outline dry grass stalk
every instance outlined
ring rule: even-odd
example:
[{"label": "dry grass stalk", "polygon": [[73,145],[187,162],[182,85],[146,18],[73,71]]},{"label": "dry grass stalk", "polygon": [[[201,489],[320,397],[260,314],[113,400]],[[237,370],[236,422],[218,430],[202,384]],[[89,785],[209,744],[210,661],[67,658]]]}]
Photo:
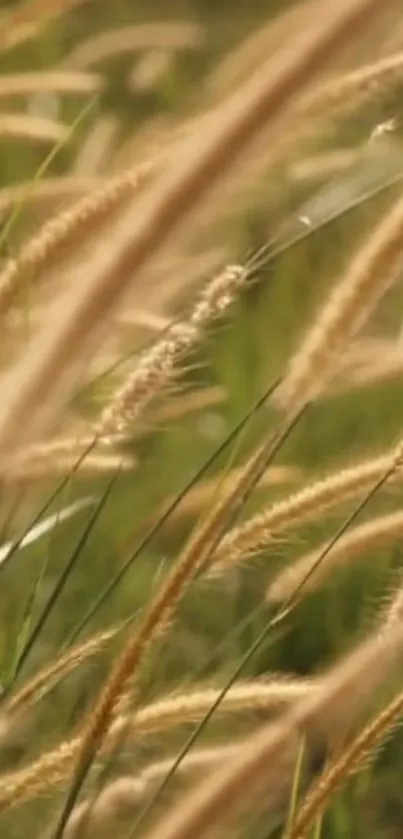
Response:
[{"label": "dry grass stalk", "polygon": [[67,13],[87,0],[26,0],[17,5],[13,10],[2,15],[0,19],[0,47],[2,51],[13,48],[37,34],[40,29],[53,19]]},{"label": "dry grass stalk", "polygon": [[66,125],[46,118],[14,113],[8,113],[2,112],[0,115],[0,139],[20,139],[34,142],[45,143],[52,143],[59,142],[67,137],[68,130]]},{"label": "dry grass stalk", "polygon": [[101,90],[103,83],[102,77],[93,73],[63,70],[63,71],[52,70],[48,72],[36,72],[0,75],[0,99],[17,96],[24,96],[40,92],[51,92],[61,94],[85,95]]},{"label": "dry grass stalk", "polygon": [[336,472],[303,487],[284,499],[275,502],[265,511],[258,513],[245,522],[234,528],[224,537],[215,554],[215,565],[220,568],[240,562],[267,546],[275,535],[291,526],[295,526],[307,521],[348,500],[359,492],[369,488],[384,475],[390,465],[392,455],[386,454],[377,458],[359,463]]},{"label": "dry grass stalk", "polygon": [[129,679],[135,676],[152,644],[166,629],[184,595],[197,573],[203,570],[210,560],[213,549],[222,536],[230,514],[243,498],[264,467],[268,456],[268,450],[273,446],[273,439],[269,437],[269,441],[261,445],[251,457],[236,483],[229,491],[223,493],[210,513],[191,537],[145,610],[144,615],[128,640],[121,654],[112,670],[89,718],[83,729],[82,738],[77,763],[79,773],[83,766],[88,769],[97,752],[101,747],[116,716],[117,709],[125,692]]},{"label": "dry grass stalk", "polygon": [[24,206],[34,204],[39,206],[50,204],[52,208],[59,202],[66,203],[73,201],[92,190],[98,189],[105,184],[105,179],[63,176],[59,178],[51,178],[39,180],[34,182],[30,181],[0,189],[0,218],[4,217],[7,212],[15,205],[23,202]]},{"label": "dry grass stalk", "polygon": [[399,274],[403,237],[403,200],[399,199],[358,251],[344,274],[331,292],[301,346],[292,358],[284,381],[276,394],[277,403],[283,407],[292,405],[311,396],[319,394],[333,374],[341,353],[365,322],[383,295]]},{"label": "dry grass stalk", "polygon": [[[66,826],[65,839],[73,839],[81,828],[88,825],[92,829],[103,826],[107,822],[127,811],[131,812],[137,805],[143,801],[144,797],[152,792],[153,787],[161,781],[175,765],[176,758],[170,758],[149,764],[136,776],[119,778],[106,787],[95,800],[93,796],[75,807]],[[175,776],[183,780],[191,779],[194,773],[200,774],[226,759],[237,754],[237,747],[233,745],[213,748],[204,748],[186,756],[175,771]]]},{"label": "dry grass stalk", "polygon": [[65,66],[83,69],[123,53],[154,49],[187,49],[201,46],[203,35],[203,31],[200,26],[192,23],[171,23],[141,24],[119,28],[93,36],[83,43],[79,44],[64,61]]},{"label": "dry grass stalk", "polygon": [[54,264],[54,260],[63,256],[63,250],[79,245],[82,239],[95,231],[98,225],[145,184],[152,174],[153,168],[151,164],[144,163],[104,183],[99,189],[84,196],[80,201],[49,220],[22,249],[18,256],[8,261],[0,274],[0,312],[5,312],[13,301],[22,281],[28,276],[29,280]]},{"label": "dry grass stalk", "polygon": [[331,108],[346,104],[353,98],[351,105],[356,105],[359,97],[383,93],[386,87],[391,86],[401,81],[403,72],[403,52],[399,52],[393,55],[389,55],[377,61],[329,81],[312,93],[306,100],[304,107],[304,112],[306,116],[319,112],[323,112],[323,108]]},{"label": "dry grass stalk", "polygon": [[[210,503],[217,489],[217,484],[220,478],[214,477],[205,481],[197,483],[192,489],[188,491],[181,503],[170,517],[169,524],[176,520],[184,517],[197,515]],[[259,482],[257,491],[269,488],[285,482],[294,481],[300,477],[300,472],[296,467],[286,466],[271,466],[264,474]],[[239,467],[228,473],[225,479],[225,483],[229,486],[235,482],[239,476],[240,472]],[[218,557],[222,557],[221,544],[215,555]],[[159,512],[166,508],[166,501]],[[223,542],[227,540],[225,536]],[[223,549],[223,554],[227,552]]]},{"label": "dry grass stalk", "polygon": [[287,169],[287,177],[296,182],[333,176],[348,169],[358,162],[362,157],[362,152],[354,149],[338,149],[317,154],[311,157],[304,158],[291,163]]},{"label": "dry grass stalk", "polygon": [[246,282],[247,271],[240,266],[228,266],[208,284],[187,320],[174,323],[160,340],[142,355],[135,369],[118,389],[102,412],[97,429],[98,436],[106,442],[113,441],[114,436],[124,433],[137,418],[153,397],[159,394],[162,389],[170,380],[176,362],[200,340],[203,328],[227,309]]},{"label": "dry grass stalk", "polygon": [[104,115],[99,118],[90,129],[81,146],[72,167],[72,173],[76,176],[93,176],[98,175],[104,171],[112,153],[120,127],[118,119],[112,115]]},{"label": "dry grass stalk", "polygon": [[49,313],[54,327],[51,333],[45,325],[32,341],[29,358],[23,358],[2,381],[3,399],[0,414],[0,453],[11,456],[14,449],[26,438],[43,432],[70,394],[77,379],[77,368],[84,365],[128,288],[141,283],[141,272],[176,229],[185,223],[189,215],[263,128],[274,121],[290,102],[347,42],[351,42],[378,12],[390,6],[381,0],[342,0],[335,6],[322,5],[322,11],[300,37],[259,71],[249,84],[240,89],[198,132],[197,137],[179,144],[169,161],[166,175],[142,200],[140,214],[138,203],[128,209],[113,233],[114,244],[101,242],[93,261],[86,265],[86,282],[81,289],[69,289],[58,297]]},{"label": "dry grass stalk", "polygon": [[[105,740],[103,751],[108,751],[122,732],[133,733],[137,736],[144,736],[163,732],[191,721],[199,721],[221,693],[221,689],[208,689],[181,696],[164,698],[131,714],[121,714],[117,716]],[[81,745],[80,736],[64,742],[57,748],[42,755],[30,765],[2,778],[0,785],[0,811],[32,798],[50,788],[67,780],[71,771]],[[245,713],[263,710],[271,712],[292,704],[313,689],[316,682],[289,680],[283,677],[271,683],[258,681],[234,685],[224,698],[217,711],[223,714],[230,713]],[[10,712],[23,709],[27,702],[32,701],[32,694],[42,687],[42,680],[36,685],[34,681],[12,700],[18,706],[5,710]],[[58,674],[44,671],[43,677],[46,684]]]},{"label": "dry grass stalk", "polygon": [[378,631],[340,663],[324,677],[321,688],[295,704],[294,708],[277,722],[264,726],[240,745],[239,756],[234,755],[184,798],[155,827],[145,834],[148,839],[198,839],[213,835],[240,812],[257,807],[263,798],[266,806],[275,805],[284,794],[285,788],[292,777],[302,732],[320,738],[329,728],[329,718],[343,730],[355,717],[356,713],[391,672],[403,652],[403,628],[399,626],[381,636]]},{"label": "dry grass stalk", "polygon": [[168,74],[173,62],[174,54],[171,49],[151,49],[143,55],[140,59],[136,61],[128,76],[127,81],[128,89],[134,93],[150,91],[158,86],[162,79]]},{"label": "dry grass stalk", "polygon": [[380,357],[378,353],[374,352],[372,360],[368,357],[365,362],[359,363],[354,367],[351,367],[343,376],[342,380],[335,382],[335,387],[336,391],[343,390],[347,387],[363,387],[380,383],[389,379],[397,377],[401,375],[403,371],[403,353],[401,348],[395,342],[384,355]]},{"label": "dry grass stalk", "polygon": [[[7,484],[17,484],[28,483],[41,480],[48,480],[56,476],[63,476],[74,470],[80,457],[86,446],[82,446],[80,451],[56,455],[52,450],[48,454],[44,453],[43,459],[35,456],[31,459],[24,457],[21,452],[10,463],[6,464],[4,470],[0,469],[0,473]],[[130,456],[117,453],[110,453],[88,452],[80,465],[80,474],[82,478],[110,473],[116,471],[132,471],[137,465],[136,459]]]},{"label": "dry grass stalk", "polygon": [[162,424],[173,421],[182,419],[194,413],[219,406],[226,402],[228,397],[227,391],[222,386],[212,386],[190,391],[175,397],[170,401],[167,401],[150,413],[147,419],[152,424]]},{"label": "dry grass stalk", "polygon": [[[217,709],[218,714],[246,713],[253,711],[271,711],[280,709],[294,702],[316,687],[314,681],[290,679],[274,675],[270,678],[235,684],[225,696]],[[175,726],[198,721],[204,717],[221,693],[221,688],[207,688],[200,690],[193,690],[185,694],[165,697],[135,712],[131,725],[136,735],[159,733]],[[127,717],[117,718],[111,729],[111,734],[127,726]]]},{"label": "dry grass stalk", "polygon": [[270,17],[268,23],[261,22],[259,26],[248,36],[243,38],[240,44],[222,58],[212,72],[209,82],[209,88],[215,97],[224,95],[244,81],[268,55],[283,47],[285,41],[296,34],[306,23],[307,18],[313,18],[320,7],[318,0],[305,1],[304,7],[293,6],[284,10],[279,14]]},{"label": "dry grass stalk", "polygon": [[316,564],[326,548],[327,541],[314,550],[303,556],[283,571],[271,582],[267,591],[267,600],[272,601],[286,600],[302,583],[306,579],[304,586],[304,592],[314,590],[327,575],[335,568],[360,556],[363,552],[385,544],[402,535],[403,531],[403,512],[399,512],[375,518],[353,529],[340,538],[336,544],[319,565]]},{"label": "dry grass stalk", "polygon": [[118,626],[99,633],[84,642],[73,647],[51,664],[47,666],[36,675],[3,705],[6,717],[11,722],[14,715],[26,712],[26,710],[45,696],[54,685],[105,647],[108,642],[116,637],[122,628]]},{"label": "dry grass stalk", "polygon": [[298,811],[292,828],[286,835],[286,839],[303,839],[308,829],[317,817],[321,815],[325,807],[329,802],[341,784],[345,783],[349,776],[358,769],[381,743],[402,714],[403,710],[403,692],[401,692],[366,725],[339,757],[333,760],[321,776]]}]

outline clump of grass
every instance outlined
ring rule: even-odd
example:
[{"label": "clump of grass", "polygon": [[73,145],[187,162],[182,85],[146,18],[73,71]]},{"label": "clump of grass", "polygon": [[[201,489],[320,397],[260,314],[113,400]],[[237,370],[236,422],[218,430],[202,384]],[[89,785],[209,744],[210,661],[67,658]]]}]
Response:
[{"label": "clump of grass", "polygon": [[[0,818],[11,835],[32,831],[35,818],[42,837],[61,839],[107,829],[123,839],[196,839],[229,829],[235,820],[253,818],[251,836],[283,827],[286,839],[300,838],[328,807],[338,808],[336,793],[401,715],[401,692],[363,725],[362,716],[395,677],[403,646],[400,588],[364,639],[356,638],[364,600],[390,585],[386,561],[366,574],[366,589],[357,593],[349,579],[342,611],[337,590],[318,591],[307,607],[300,597],[340,564],[376,546],[383,555],[402,533],[402,514],[385,488],[400,489],[403,442],[391,442],[402,423],[395,378],[401,370],[398,341],[403,212],[397,174],[356,195],[355,164],[371,167],[352,115],[394,128],[394,152],[401,142],[395,114],[385,117],[401,80],[401,52],[371,54],[377,20],[386,39],[398,4],[377,0],[313,0],[262,22],[225,56],[214,56],[209,22],[140,21],[129,9],[127,22],[92,4],[78,15],[79,0],[51,3],[32,0],[9,13],[0,43],[0,97],[29,98],[27,111],[0,114],[0,135],[13,165],[12,135],[25,144],[32,180],[0,174],[0,210],[14,208],[1,237],[0,311],[7,340],[1,350],[0,453],[3,599],[0,603],[0,762]],[[31,53],[63,20],[68,37],[56,61],[43,60],[31,73]],[[163,106],[169,113],[154,158],[144,139]],[[267,566],[282,550],[287,566],[267,587]],[[218,250],[226,267],[205,277],[206,257]],[[323,544],[323,532],[342,504],[347,515]],[[55,145],[35,176],[37,144]],[[89,105],[74,119],[78,103],[102,89],[107,97]],[[218,37],[230,35],[218,8],[211,10]],[[189,80],[195,66],[206,75],[194,98]],[[250,51],[271,46],[270,61],[257,61]],[[115,165],[130,147],[134,155],[123,172]],[[257,207],[256,172],[266,174],[259,185],[265,212]],[[304,539],[302,558],[292,562],[296,539]],[[340,628],[339,613],[349,614],[349,597],[355,614]],[[392,754],[386,766],[398,775],[399,761]],[[390,776],[375,764],[374,783]],[[268,562],[249,562],[264,551]],[[134,124],[128,97],[136,103]],[[361,335],[371,317],[371,335]],[[371,123],[368,138],[378,141]]]}]

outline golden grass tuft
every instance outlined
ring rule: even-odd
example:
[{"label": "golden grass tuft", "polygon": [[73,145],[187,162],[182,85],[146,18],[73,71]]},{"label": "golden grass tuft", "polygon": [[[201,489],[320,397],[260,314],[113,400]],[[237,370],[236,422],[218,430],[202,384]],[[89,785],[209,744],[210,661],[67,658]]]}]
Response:
[{"label": "golden grass tuft", "polygon": [[[373,484],[383,476],[390,466],[392,455],[386,454],[374,459],[361,462],[330,474],[294,492],[286,498],[276,501],[266,510],[260,511],[245,522],[233,528],[223,539],[215,554],[216,571],[221,570],[243,561],[269,546],[273,537],[293,526],[297,526],[318,516],[354,497],[357,493],[370,489]],[[400,479],[400,471],[394,476]]]},{"label": "golden grass tuft", "polygon": [[267,591],[267,600],[276,602],[287,599],[294,590],[298,589],[303,580],[305,592],[314,590],[329,573],[335,568],[350,562],[360,556],[364,551],[373,549],[398,538],[403,532],[403,511],[374,518],[365,523],[354,528],[341,537],[322,562],[318,562],[326,547],[326,541],[316,549],[301,557],[284,570],[271,582]]},{"label": "golden grass tuft", "polygon": [[39,330],[32,343],[30,357],[21,360],[2,382],[4,400],[0,413],[0,453],[10,455],[26,436],[43,433],[71,393],[77,374],[77,364],[84,365],[128,289],[142,285],[141,272],[157,254],[171,234],[184,224],[189,215],[224,174],[230,170],[240,155],[264,127],[269,126],[340,49],[357,35],[385,5],[377,0],[344,0],[330,11],[327,4],[296,41],[262,67],[251,81],[236,92],[220,110],[201,125],[196,136],[179,143],[167,161],[168,172],[142,199],[141,218],[136,201],[126,212],[114,232],[114,249],[99,249],[90,264],[86,263],[87,281],[84,288],[66,291],[57,298],[49,313],[54,329],[50,335],[46,327]]},{"label": "golden grass tuft", "polygon": [[63,249],[78,247],[83,238],[96,231],[98,225],[102,222],[138,190],[142,188],[152,174],[153,168],[151,164],[145,163],[119,175],[96,190],[83,197],[79,202],[48,221],[23,248],[18,256],[8,261],[0,274],[0,313],[7,311],[23,281],[31,280],[54,264],[54,260],[63,256]]},{"label": "golden grass tuft", "polygon": [[342,352],[366,321],[381,298],[398,276],[402,251],[403,215],[403,200],[399,199],[358,251],[344,274],[332,290],[328,299],[320,310],[304,341],[290,361],[285,379],[275,395],[276,403],[284,408],[320,394],[335,370]]}]

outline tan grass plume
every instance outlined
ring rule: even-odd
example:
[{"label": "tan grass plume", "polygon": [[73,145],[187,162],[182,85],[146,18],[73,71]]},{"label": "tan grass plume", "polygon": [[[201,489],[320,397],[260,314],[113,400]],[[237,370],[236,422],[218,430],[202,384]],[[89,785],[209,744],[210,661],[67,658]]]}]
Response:
[{"label": "tan grass plume", "polygon": [[18,139],[41,143],[50,144],[61,141],[67,137],[68,133],[68,127],[64,124],[42,117],[23,114],[0,112],[0,139]]},{"label": "tan grass plume", "polygon": [[320,393],[334,373],[342,352],[366,321],[383,295],[399,275],[403,250],[403,200],[400,198],[372,232],[365,243],[358,251],[320,310],[304,341],[291,360],[284,380],[275,395],[276,403],[283,407],[290,406]]},{"label": "tan grass plume", "polygon": [[[376,458],[361,462],[330,474],[299,489],[284,499],[277,500],[266,510],[259,512],[243,523],[231,529],[225,536],[215,552],[215,565],[217,571],[243,561],[269,545],[273,537],[280,532],[308,521],[355,496],[359,492],[369,488],[386,473],[390,466],[393,454],[388,453]],[[400,478],[400,470],[397,468],[395,477]]]},{"label": "tan grass plume", "polygon": [[294,708],[277,722],[262,727],[241,745],[239,756],[235,755],[187,795],[146,834],[146,839],[201,839],[214,834],[219,826],[221,830],[240,813],[258,806],[263,797],[266,806],[275,805],[283,798],[287,786],[291,781],[302,733],[314,738],[323,736],[329,729],[329,718],[344,732],[346,724],[350,725],[357,712],[390,673],[403,653],[403,629],[401,625],[381,635],[378,630],[330,671],[324,678],[321,688],[295,704]]},{"label": "tan grass plume", "polygon": [[64,61],[64,66],[75,68],[84,69],[121,53],[147,50],[152,49],[174,49],[199,47],[202,42],[203,32],[202,27],[190,22],[171,22],[163,23],[142,24],[112,29],[93,36],[83,43],[79,44]]},{"label": "tan grass plume", "polygon": [[382,743],[390,730],[401,716],[403,711],[403,692],[400,692],[379,712],[365,726],[354,738],[350,744],[337,758],[333,759],[315,784],[298,810],[291,830],[286,834],[285,839],[303,839],[307,831],[317,818],[322,815],[324,809],[338,789],[340,785],[346,782],[351,774],[357,771],[378,746]]},{"label": "tan grass plume", "polygon": [[323,14],[318,14],[301,36],[265,66],[219,110],[214,119],[208,119],[198,135],[180,143],[168,164],[169,172],[142,200],[140,215],[136,204],[128,209],[114,232],[114,245],[98,251],[96,259],[86,269],[86,282],[81,289],[71,289],[58,297],[49,315],[54,325],[54,330],[41,329],[32,342],[30,356],[20,361],[2,382],[3,399],[0,414],[0,452],[9,454],[26,436],[41,433],[68,397],[77,379],[77,366],[85,362],[129,287],[138,287],[141,281],[141,271],[223,174],[230,169],[241,153],[263,128],[273,122],[289,103],[345,44],[353,39],[372,19],[374,15],[390,5],[383,0],[340,0],[337,6],[322,4]]},{"label": "tan grass plume", "polygon": [[77,203],[53,217],[25,244],[17,257],[9,260],[0,274],[0,313],[5,312],[12,302],[23,280],[32,281],[38,274],[54,264],[54,260],[63,255],[63,250],[76,246],[87,236],[96,229],[99,224],[147,182],[153,171],[152,164],[145,163],[121,174],[84,197]]},{"label": "tan grass plume", "polygon": [[374,518],[367,522],[352,529],[341,537],[318,566],[317,563],[328,545],[328,540],[314,550],[298,559],[278,575],[270,584],[267,591],[267,598],[270,602],[287,599],[301,584],[304,579],[304,592],[313,591],[335,567],[339,567],[359,557],[363,552],[388,543],[402,535],[403,531],[403,511]]}]

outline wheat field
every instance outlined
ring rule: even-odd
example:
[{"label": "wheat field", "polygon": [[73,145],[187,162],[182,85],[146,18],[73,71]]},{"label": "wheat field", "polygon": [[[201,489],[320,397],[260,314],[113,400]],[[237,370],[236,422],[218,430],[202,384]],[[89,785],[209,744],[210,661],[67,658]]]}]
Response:
[{"label": "wheat field", "polygon": [[398,839],[403,832],[402,772],[403,556],[403,398],[403,195],[403,8],[400,0],[294,0],[251,3],[107,0],[4,0],[0,12],[0,837],[43,839],[208,839],[212,837],[264,839]]}]

